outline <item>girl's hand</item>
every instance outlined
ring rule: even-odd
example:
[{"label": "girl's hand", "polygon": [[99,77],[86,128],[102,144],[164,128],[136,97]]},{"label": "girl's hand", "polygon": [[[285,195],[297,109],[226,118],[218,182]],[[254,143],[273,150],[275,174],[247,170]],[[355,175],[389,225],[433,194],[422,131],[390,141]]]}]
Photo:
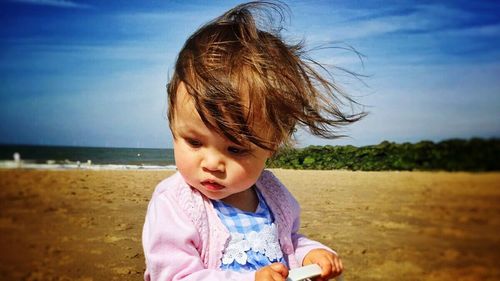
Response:
[{"label": "girl's hand", "polygon": [[323,281],[328,280],[337,276],[341,274],[343,270],[343,266],[341,260],[338,256],[331,252],[324,249],[313,249],[306,255],[303,261],[303,266],[311,264],[317,264],[321,267],[322,271],[322,275],[314,280],[318,281]]},{"label": "girl's hand", "polygon": [[285,279],[288,275],[288,270],[286,266],[284,264],[276,262],[270,265],[264,267],[256,271],[255,277],[255,281],[284,281]]}]

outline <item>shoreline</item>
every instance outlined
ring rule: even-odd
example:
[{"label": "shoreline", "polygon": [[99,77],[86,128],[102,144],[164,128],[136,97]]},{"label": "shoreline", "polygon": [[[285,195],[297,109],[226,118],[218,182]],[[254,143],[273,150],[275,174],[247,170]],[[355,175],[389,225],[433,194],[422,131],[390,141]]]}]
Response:
[{"label": "shoreline", "polygon": [[[0,160],[0,170],[31,170],[50,171],[79,170],[84,171],[88,170],[95,171],[114,171],[112,170],[121,171],[177,171],[176,165],[143,165],[121,164],[94,164],[73,162],[53,163],[49,163],[45,164],[22,160],[20,162]],[[463,173],[475,175],[500,173],[500,171],[466,171],[429,170],[394,170],[372,171],[341,169],[296,169],[288,168],[266,167],[266,170],[277,171],[281,170],[296,171],[330,172],[349,172],[376,173],[380,173],[384,172],[397,174],[400,173],[437,173],[456,174]]]},{"label": "shoreline", "polygon": [[0,169],[6,169],[4,170],[15,169],[44,170],[112,170],[137,170],[160,171],[174,171],[177,169],[175,165],[168,165],[164,166],[156,165],[138,165],[116,164],[103,164],[81,163],[77,162],[57,163],[49,163],[45,164],[39,163],[35,163],[27,161],[0,161]]}]

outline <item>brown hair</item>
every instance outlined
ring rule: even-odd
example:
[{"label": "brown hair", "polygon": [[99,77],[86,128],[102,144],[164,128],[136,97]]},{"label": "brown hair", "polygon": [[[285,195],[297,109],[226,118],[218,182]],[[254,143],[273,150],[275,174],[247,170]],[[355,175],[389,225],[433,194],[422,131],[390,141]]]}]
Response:
[{"label": "brown hair", "polygon": [[[169,104],[168,118],[171,129],[175,117],[176,93],[180,83],[184,84],[188,93],[194,100],[197,112],[207,127],[214,130],[236,144],[253,143],[262,148],[274,151],[291,139],[297,125],[307,127],[312,134],[327,138],[340,137],[332,130],[356,121],[363,117],[366,113],[345,114],[338,107],[343,104],[342,99],[355,104],[351,98],[340,91],[333,81],[324,78],[317,69],[325,71],[324,67],[308,58],[301,44],[287,44],[281,39],[279,27],[266,30],[258,28],[256,20],[270,20],[266,23],[272,23],[275,13],[281,20],[285,17],[284,6],[279,3],[258,1],[239,5],[201,27],[187,40],[178,57],[174,73],[168,86]],[[255,132],[257,122],[262,122],[268,132]]]}]

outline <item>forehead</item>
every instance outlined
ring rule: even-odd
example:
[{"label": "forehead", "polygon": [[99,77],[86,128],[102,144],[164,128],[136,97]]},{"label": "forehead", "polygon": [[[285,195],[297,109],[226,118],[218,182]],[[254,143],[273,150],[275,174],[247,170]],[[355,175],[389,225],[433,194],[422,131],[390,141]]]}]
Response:
[{"label": "forehead", "polygon": [[[186,129],[190,129],[219,131],[219,130],[204,122],[198,113],[194,98],[189,94],[184,83],[180,82],[176,91],[174,114],[172,125],[172,130]],[[246,124],[254,135],[264,140],[271,141],[273,134],[272,128],[269,124],[265,122],[261,115],[255,112],[249,112],[249,108],[248,95],[244,94],[242,95],[246,98],[242,100],[243,105],[244,115],[247,116]],[[221,119],[225,119],[221,122],[228,122],[233,125],[232,129],[238,131],[240,127],[235,120],[230,119],[230,115],[228,112],[227,116],[220,116]],[[205,117],[208,118],[210,123],[215,124],[218,122],[214,122],[216,117],[206,114]],[[221,131],[216,133],[224,137],[224,133]],[[223,107],[222,114],[229,111]],[[241,139],[244,143],[249,140]]]},{"label": "forehead", "polygon": [[177,126],[182,125],[178,123],[187,123],[187,124],[195,122],[195,123],[202,122],[200,117],[197,111],[194,103],[194,99],[188,94],[186,89],[183,83],[180,83],[177,89],[176,93],[175,114],[174,123]]}]

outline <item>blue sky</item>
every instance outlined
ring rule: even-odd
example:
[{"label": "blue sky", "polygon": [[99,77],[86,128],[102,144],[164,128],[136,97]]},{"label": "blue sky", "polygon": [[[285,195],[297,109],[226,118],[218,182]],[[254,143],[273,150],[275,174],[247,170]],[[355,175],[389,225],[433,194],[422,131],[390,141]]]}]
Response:
[{"label": "blue sky", "polygon": [[[166,84],[177,54],[187,37],[204,23],[241,1],[117,1],[3,0],[0,4],[0,143],[128,147],[172,147],[172,142],[166,119]],[[363,65],[353,53],[337,50],[312,53],[317,60],[367,74],[363,84],[340,72],[334,72],[342,86],[357,98],[370,113],[364,120],[345,129],[348,138],[337,140],[321,140],[300,132],[298,137],[299,145],[320,144],[337,144],[370,145],[386,140],[398,142],[428,140],[437,141],[450,138],[500,137],[500,3],[493,1],[286,1],[292,13],[284,37],[294,40],[304,39],[309,47],[335,42],[340,46],[352,46],[363,55]]]}]

